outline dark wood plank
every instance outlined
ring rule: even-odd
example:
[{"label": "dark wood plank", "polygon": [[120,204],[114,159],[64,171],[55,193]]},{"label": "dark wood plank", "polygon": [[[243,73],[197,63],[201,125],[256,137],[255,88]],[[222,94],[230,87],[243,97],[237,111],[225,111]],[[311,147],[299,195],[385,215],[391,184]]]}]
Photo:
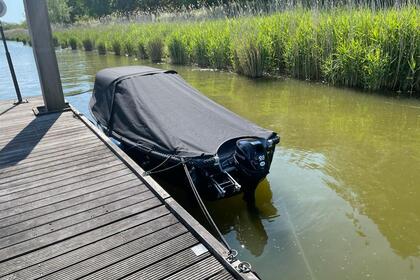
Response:
[{"label": "dark wood plank", "polygon": [[57,162],[57,164],[52,166],[49,165],[41,166],[40,169],[30,170],[24,173],[12,174],[14,176],[0,177],[0,188],[7,187],[11,184],[20,183],[27,181],[35,181],[46,177],[46,174],[51,177],[64,173],[75,168],[79,169],[80,164],[85,164],[91,162],[99,161],[100,162],[115,159],[115,157],[107,151],[105,150],[103,151],[95,151],[91,153],[86,155],[82,155],[81,158],[78,158],[73,161],[71,159],[67,159],[62,162]]},{"label": "dark wood plank", "polygon": [[[3,168],[0,163],[0,172],[3,173],[8,172],[6,171],[31,166],[36,166],[44,163],[69,157],[90,151],[95,148],[100,149],[105,147],[96,141],[92,141],[85,143],[81,143],[80,145],[72,147],[68,147],[67,149],[58,151],[54,151],[48,154],[43,154],[36,157],[32,156],[33,157],[26,157],[25,159],[21,160],[15,165],[9,165],[5,164]],[[13,161],[13,158],[9,159]]]},{"label": "dark wood plank", "polygon": [[97,145],[86,149],[80,149],[72,153],[63,153],[60,155],[54,156],[41,160],[36,161],[29,164],[28,163],[24,164],[19,163],[18,165],[13,166],[4,168],[0,170],[0,178],[15,177],[20,174],[27,174],[30,172],[47,168],[50,170],[50,167],[54,167],[60,165],[71,162],[75,162],[81,160],[82,162],[84,158],[95,156],[99,154],[110,153],[103,145]]},{"label": "dark wood plank", "polygon": [[121,238],[126,238],[124,232],[130,229],[138,226],[144,224],[145,232],[149,228],[153,229],[153,225],[157,224],[173,224],[177,222],[177,220],[164,206],[160,206],[147,211],[135,213],[128,219],[121,219],[103,226],[76,236],[58,243],[51,244],[48,246],[17,257],[4,262],[0,262],[0,276],[4,276],[27,268],[30,270],[35,268],[33,267],[42,267],[41,263],[48,260],[55,258],[67,253],[102,240],[109,237],[122,233]]},{"label": "dark wood plank", "polygon": [[56,180],[60,178],[60,176],[70,172],[77,171],[74,175],[75,177],[79,173],[83,174],[83,169],[95,166],[99,166],[103,168],[113,165],[120,162],[112,155],[106,154],[102,157],[90,158],[82,163],[77,164],[73,164],[64,168],[59,169],[54,171],[50,171],[43,173],[42,172],[35,175],[29,177],[21,175],[20,178],[12,180],[4,180],[5,182],[0,182],[0,189],[7,189],[18,186],[32,184],[41,185],[43,184],[39,182],[51,182],[52,180]]},{"label": "dark wood plank", "polygon": [[[115,190],[120,190],[118,184],[114,186],[115,182],[125,183],[119,179],[126,174],[120,176],[116,176],[112,173],[106,175],[112,178],[111,180],[104,179],[103,182],[94,177],[92,181],[98,181],[92,184],[82,187],[75,186],[75,190],[72,190],[73,185],[71,184],[66,186],[68,190],[56,196],[51,196],[46,198],[46,203],[41,204],[41,206],[33,204],[28,207],[16,207],[20,210],[14,210],[10,212],[14,214],[6,217],[5,214],[1,220],[0,218],[0,228],[26,221],[30,221],[45,215],[71,207],[77,207],[82,203],[87,202],[100,197],[106,194],[111,193]],[[137,181],[137,188],[143,189],[144,185]],[[126,173],[127,169],[122,171]],[[62,189],[61,187],[56,189]]]},{"label": "dark wood plank", "polygon": [[[61,185],[55,188],[50,188],[44,191],[37,190],[38,192],[34,194],[24,196],[22,194],[15,199],[11,199],[0,202],[0,210],[4,210],[16,207],[25,207],[25,209],[18,212],[23,212],[32,209],[66,200],[78,196],[118,184],[137,179],[136,177],[131,174],[124,169],[115,173],[113,173],[111,178],[106,179],[104,178],[95,178],[89,179],[68,185]],[[25,206],[32,203],[32,207],[26,208]],[[2,213],[0,217],[8,216]],[[119,174],[121,176],[115,176]]]},{"label": "dark wood plank", "polygon": [[[66,186],[70,184],[78,184],[86,180],[101,176],[107,173],[121,170],[126,168],[121,162],[117,161],[112,161],[105,164],[99,165],[95,163],[89,163],[79,167],[82,169],[71,170],[64,174],[61,174],[52,178],[47,178],[34,182],[27,182],[15,185],[10,185],[3,189],[0,189],[0,197],[6,196],[10,196],[19,197],[20,195],[24,196],[48,190],[57,187]],[[8,200],[9,198],[5,198]]]},{"label": "dark wood plank", "polygon": [[223,270],[221,271],[215,275],[209,278],[209,280],[234,280],[234,279],[231,274],[230,274],[225,270]]},{"label": "dark wood plank", "polygon": [[[107,204],[100,205],[88,210],[59,219],[45,224],[9,235],[4,237],[0,237],[0,249],[12,246],[16,244],[20,243],[41,237],[41,236],[51,234],[67,228],[67,232],[71,231],[71,227],[78,224],[81,224],[87,221],[94,220],[109,213],[111,213],[131,206],[153,198],[153,194],[151,192],[139,193],[134,188],[130,188],[129,194],[123,193],[123,195],[115,196],[106,198]],[[34,240],[35,244],[36,240]]]},{"label": "dark wood plank", "polygon": [[[171,249],[171,244],[189,243],[194,241],[183,226],[178,224],[178,225],[157,231],[145,236],[137,238],[131,236],[129,240],[124,243],[112,248],[108,250],[103,250],[93,257],[81,261],[71,266],[65,268],[52,274],[45,276],[45,279],[76,279],[92,273],[94,275],[86,277],[91,279],[101,277],[100,275],[108,274],[108,271],[116,271],[119,267],[128,266],[136,260],[136,264],[132,269],[142,264],[139,254],[147,255],[146,261],[150,261],[150,252],[146,253],[149,250],[154,252],[158,252],[164,249]],[[123,273],[129,272],[124,269]],[[115,277],[111,279],[119,279]],[[113,268],[108,267],[113,265]],[[102,279],[106,279],[106,275],[105,278],[99,278]],[[102,268],[104,271],[100,271]]]},{"label": "dark wood plank", "polygon": [[80,202],[80,196],[78,203],[72,206],[40,216],[35,219],[31,219],[9,225],[1,224],[0,233],[0,237],[4,237],[47,224],[47,223],[51,225],[52,222],[56,222],[57,220],[69,217],[85,211],[93,211],[95,208],[126,197],[141,193],[146,195],[145,192],[149,192],[144,185],[138,186],[138,181],[137,180],[124,183],[102,190],[100,194],[96,192],[92,195],[95,199]]},{"label": "dark wood plank", "polygon": [[[121,246],[127,246],[128,243],[142,238],[144,244],[150,245],[154,243],[162,242],[163,238],[169,238],[178,236],[186,232],[186,228],[177,223],[173,216],[168,215],[161,218],[134,227],[106,238],[53,258],[44,261],[39,265],[31,266],[12,274],[8,277],[15,277],[18,279],[36,279],[40,277],[55,273],[56,279],[61,279],[60,275],[73,270],[78,267],[84,266],[89,263],[89,259]],[[77,273],[70,275],[76,279]],[[95,266],[91,266],[91,270],[95,268]]]},{"label": "dark wood plank", "polygon": [[6,128],[0,128],[0,132],[1,134],[0,138],[0,142],[7,141],[20,138],[21,140],[32,138],[34,137],[34,134],[41,135],[46,135],[53,132],[60,131],[77,128],[83,128],[83,124],[79,122],[74,122],[73,120],[65,121],[58,119],[55,123],[48,122],[40,123],[35,120],[30,123],[31,124],[26,123],[26,126],[22,125],[23,126],[14,126]]},{"label": "dark wood plank", "polygon": [[[101,182],[88,185],[84,187],[72,189],[64,192],[62,188],[53,189],[52,192],[49,192],[50,196],[40,197],[39,195],[36,200],[32,197],[28,197],[29,201],[22,199],[20,199],[0,204],[2,207],[0,217],[3,218],[18,214],[19,213],[25,213],[32,210],[47,206],[52,204],[61,203],[69,199],[82,196],[86,194],[118,185],[122,185],[121,187],[128,185],[138,186],[142,184],[133,178],[132,174],[127,174],[127,175]],[[40,195],[48,193],[46,191]],[[14,204],[19,207],[14,207],[13,203]],[[96,193],[97,196],[100,193]],[[20,210],[15,210],[17,208]],[[60,192],[56,191],[59,190]]]},{"label": "dark wood plank", "polygon": [[[119,279],[132,273],[140,269],[148,266],[160,260],[168,257],[178,252],[195,245],[198,241],[189,233],[186,233],[177,237],[153,247],[145,251],[142,251],[142,247],[147,247],[147,243],[142,243],[138,244],[139,248],[135,250],[132,250],[133,255],[127,258],[122,258],[117,254],[104,254],[104,259],[108,259],[110,260],[107,266],[100,270],[81,278],[82,279],[100,279],[104,280],[111,279]],[[101,263],[106,260],[101,259],[97,259],[99,256],[95,259]],[[75,279],[70,276],[62,279]],[[53,280],[58,278],[49,278]],[[125,255],[123,251],[123,256]]]},{"label": "dark wood plank", "polygon": [[168,277],[163,279],[170,280],[203,280],[215,275],[224,269],[222,265],[213,257],[209,257],[180,271]]},{"label": "dark wood plank", "polygon": [[38,143],[35,147],[31,146],[27,147],[22,147],[5,150],[6,149],[0,150],[0,167],[14,159],[16,157],[22,157],[22,153],[27,155],[20,160],[24,160],[27,158],[36,157],[40,155],[42,156],[51,153],[64,150],[63,148],[74,146],[98,140],[96,137],[90,134],[84,134],[82,135],[78,135],[71,138],[64,138],[58,142],[42,143]]},{"label": "dark wood plank", "polygon": [[[2,116],[2,122],[0,125],[0,131],[10,131],[24,128],[30,123],[35,125],[39,128],[42,128],[51,124],[51,123],[56,124],[64,124],[72,122],[77,123],[78,122],[73,122],[74,116],[73,114],[69,114],[63,113],[57,119],[57,115],[52,114],[35,117],[32,112],[32,115],[26,115],[22,117],[22,114],[16,114],[9,116],[9,114]],[[29,113],[26,110],[25,114]]]},{"label": "dark wood plank", "polygon": [[69,137],[72,135],[87,133],[86,129],[81,126],[76,126],[78,127],[73,127],[61,129],[55,129],[47,131],[45,134],[39,133],[34,134],[30,137],[20,137],[19,135],[0,141],[0,149],[7,147],[18,147],[24,145],[29,145],[35,142],[35,143],[52,141],[56,141],[64,136]]},{"label": "dark wood plank", "polygon": [[66,175],[72,177],[65,178],[61,181],[51,181],[45,184],[32,186],[32,185],[27,186],[23,185],[15,188],[9,188],[5,190],[0,190],[0,201],[1,203],[16,199],[25,199],[25,197],[40,194],[49,191],[55,192],[54,189],[58,191],[63,192],[91,185],[97,182],[99,183],[111,179],[115,176],[117,178],[131,172],[122,164],[117,162],[113,165],[103,168],[93,168],[85,169],[84,173],[76,172],[78,176],[70,176],[74,173],[67,173]]},{"label": "dark wood plank", "polygon": [[134,214],[154,208],[162,204],[156,197],[142,202],[128,206],[81,223],[56,231],[18,243],[13,246],[6,247],[0,250],[0,262],[25,254],[64,240],[99,227],[101,227],[119,220],[130,217]]},{"label": "dark wood plank", "polygon": [[122,279],[127,280],[136,280],[140,279],[155,280],[162,279],[175,273],[183,269],[192,265],[201,260],[210,256],[209,252],[204,253],[198,256],[190,249],[192,248],[188,248],[167,258],[165,258],[145,268],[135,272]]}]

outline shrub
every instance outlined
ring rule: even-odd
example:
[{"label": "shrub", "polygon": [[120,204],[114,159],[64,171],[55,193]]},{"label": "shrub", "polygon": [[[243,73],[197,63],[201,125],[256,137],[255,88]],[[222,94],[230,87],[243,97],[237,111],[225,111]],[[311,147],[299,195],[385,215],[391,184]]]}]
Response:
[{"label": "shrub", "polygon": [[97,45],[98,54],[103,55],[105,55],[107,51],[105,42],[103,41],[99,41],[98,40]]},{"label": "shrub", "polygon": [[119,40],[115,39],[114,39],[111,44],[112,50],[113,51],[115,55],[121,55],[121,44]]},{"label": "shrub", "polygon": [[193,55],[195,59],[194,60],[197,65],[201,67],[205,67],[210,66],[208,45],[204,38],[201,38],[197,41],[196,41],[193,47]]},{"label": "shrub", "polygon": [[78,42],[76,38],[72,37],[71,37],[68,42],[72,50],[76,50],[77,48]]},{"label": "shrub", "polygon": [[262,77],[264,73],[265,67],[264,63],[265,59],[264,55],[264,51],[262,47],[258,42],[250,41],[245,43],[238,45],[235,50],[235,68],[237,72],[244,75],[249,77],[254,78]]},{"label": "shrub", "polygon": [[85,51],[92,51],[94,47],[93,41],[89,38],[87,38],[83,40],[82,43],[83,46]]},{"label": "shrub", "polygon": [[147,44],[147,50],[148,56],[151,60],[153,62],[162,62],[164,43],[162,39],[162,38],[156,36],[150,39]]},{"label": "shrub", "polygon": [[148,59],[148,57],[146,49],[144,42],[140,41],[139,43],[138,41],[137,47],[138,57],[141,59]]},{"label": "shrub", "polygon": [[123,48],[124,54],[129,55],[127,56],[131,56],[135,55],[135,49],[134,42],[133,42],[130,40],[125,40],[123,44]]},{"label": "shrub", "polygon": [[176,33],[169,38],[168,43],[168,48],[169,56],[171,60],[171,63],[176,64],[187,64],[188,62],[188,58],[186,42],[183,40],[182,36]]},{"label": "shrub", "polygon": [[53,45],[55,48],[60,46],[58,38],[55,36],[53,36]]},{"label": "shrub", "polygon": [[364,65],[365,49],[362,45],[360,41],[356,40],[351,40],[353,41],[340,43],[340,44],[337,48],[336,53],[332,54],[327,60],[324,65],[324,74],[326,78],[330,83],[338,85],[342,85],[350,87],[361,87],[363,84],[363,69]]},{"label": "shrub", "polygon": [[64,39],[65,40],[60,40],[60,47],[63,49],[65,49],[69,47],[68,42],[68,41]]}]

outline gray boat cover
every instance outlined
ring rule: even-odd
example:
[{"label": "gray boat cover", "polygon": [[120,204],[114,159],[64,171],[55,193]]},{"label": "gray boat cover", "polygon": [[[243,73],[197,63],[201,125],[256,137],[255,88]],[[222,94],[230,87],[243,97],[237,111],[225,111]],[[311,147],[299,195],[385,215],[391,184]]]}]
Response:
[{"label": "gray boat cover", "polygon": [[215,155],[222,144],[229,140],[244,137],[256,137],[268,139],[275,136],[274,132],[262,128],[244,119],[208,98],[189,85],[175,72],[140,66],[130,66],[104,69],[97,73],[92,97],[90,103],[90,108],[93,115],[101,125],[134,143],[139,143],[161,153],[169,154],[180,157],[195,157]]}]

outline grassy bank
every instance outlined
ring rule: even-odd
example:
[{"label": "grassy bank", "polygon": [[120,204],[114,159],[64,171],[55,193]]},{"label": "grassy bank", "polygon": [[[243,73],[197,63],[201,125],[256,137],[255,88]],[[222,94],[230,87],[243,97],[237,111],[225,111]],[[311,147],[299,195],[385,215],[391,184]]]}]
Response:
[{"label": "grassy bank", "polygon": [[96,49],[102,54],[110,52],[120,55],[135,56],[157,62],[163,60],[176,64],[196,64],[202,67],[233,70],[239,73],[253,78],[265,75],[285,75],[304,80],[323,81],[336,85],[375,90],[382,89],[407,92],[420,96],[420,12],[416,6],[402,8],[373,11],[369,9],[337,9],[320,11],[296,9],[267,16],[193,22],[147,23],[116,24],[71,28],[54,32],[58,45],[67,48],[90,50]]}]

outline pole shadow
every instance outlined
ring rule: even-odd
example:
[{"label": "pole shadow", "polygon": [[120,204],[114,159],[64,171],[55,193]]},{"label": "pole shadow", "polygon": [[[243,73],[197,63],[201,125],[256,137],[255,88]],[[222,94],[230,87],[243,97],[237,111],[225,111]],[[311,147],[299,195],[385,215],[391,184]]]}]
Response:
[{"label": "pole shadow", "polygon": [[42,115],[35,118],[22,129],[16,133],[13,129],[13,127],[9,127],[0,133],[0,168],[4,168],[16,165],[21,161],[29,156],[33,150],[39,143],[46,134],[61,115],[61,113],[51,113],[53,114]]},{"label": "pole shadow", "polygon": [[8,104],[5,106],[0,106],[0,116],[3,115],[12,110],[17,106],[19,105],[17,104]]}]

